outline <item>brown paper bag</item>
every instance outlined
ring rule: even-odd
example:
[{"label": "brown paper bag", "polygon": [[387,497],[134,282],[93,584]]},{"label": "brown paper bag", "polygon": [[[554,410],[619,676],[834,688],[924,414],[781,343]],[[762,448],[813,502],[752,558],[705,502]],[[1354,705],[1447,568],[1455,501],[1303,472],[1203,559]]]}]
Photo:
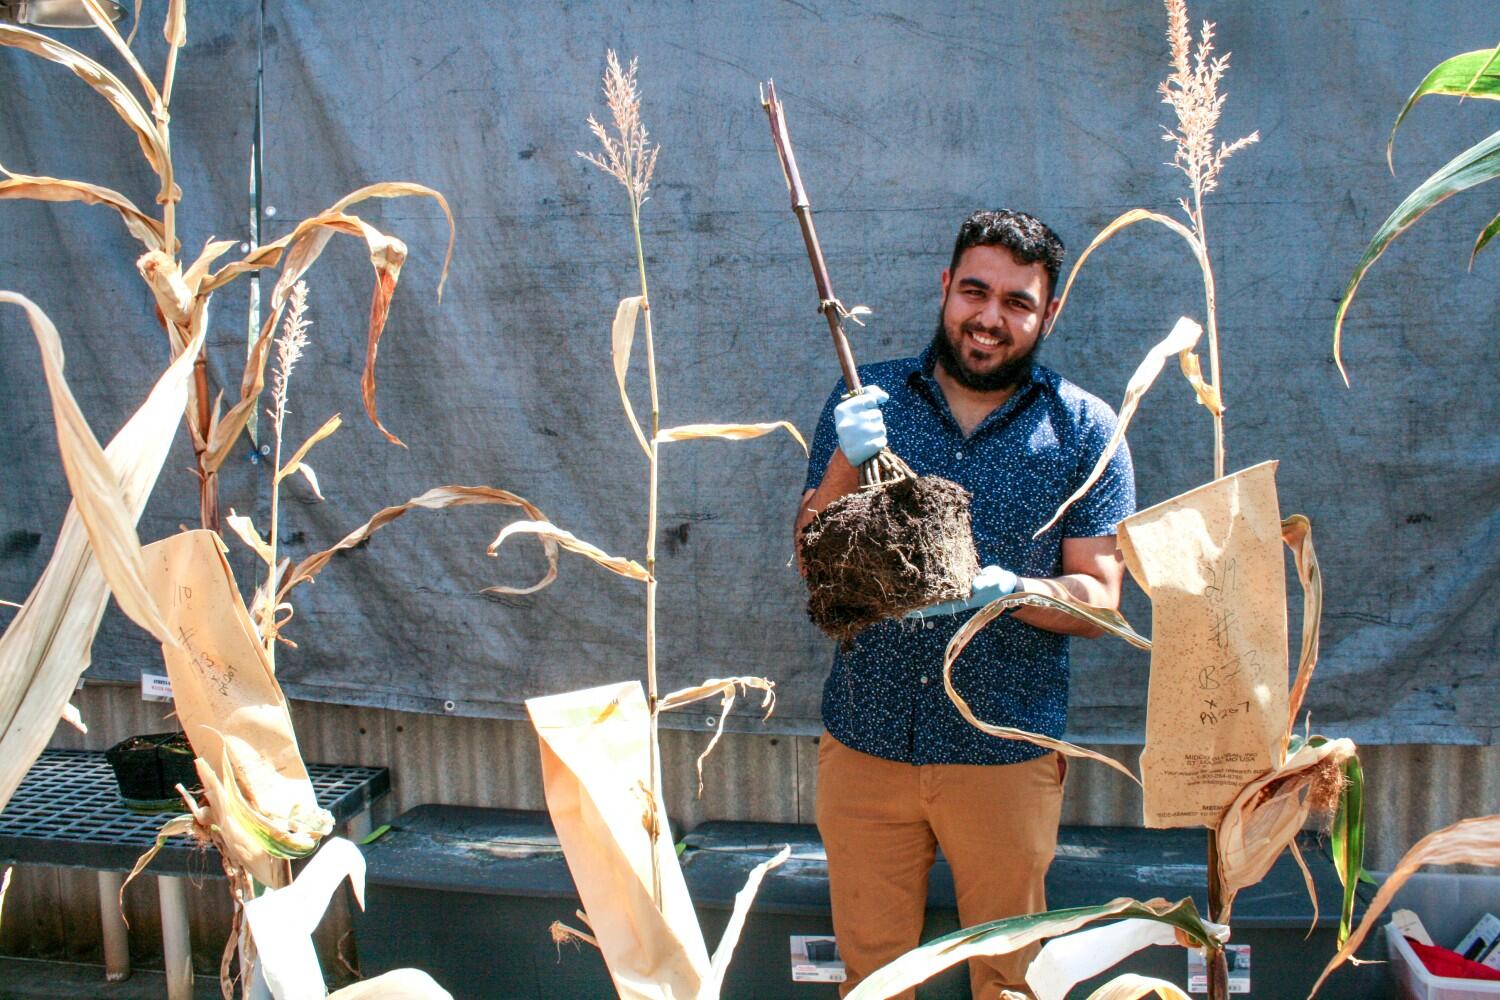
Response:
[{"label": "brown paper bag", "polygon": [[143,547],[149,589],[179,645],[163,649],[178,718],[199,760],[200,775],[207,766],[213,775],[204,775],[211,801],[222,814],[215,820],[248,826],[251,837],[225,836],[229,850],[254,855],[234,858],[265,884],[280,885],[279,875],[259,844],[259,834],[270,835],[281,854],[308,854],[332,825],[331,816],[319,806],[294,734],[287,704],[223,555],[223,543],[213,531],[193,529]]},{"label": "brown paper bag", "polygon": [[[528,700],[527,708],[540,739],[544,788],[548,807],[591,928],[622,1000],[715,1000],[750,903],[765,871],[788,856],[786,851],[756,869],[739,895],[718,949],[710,960],[674,849],[663,804],[651,801],[647,705],[639,682],[628,682]],[[654,846],[661,888],[661,908],[653,902],[652,844],[649,830],[654,823],[661,832]]]},{"label": "brown paper bag", "polygon": [[1131,574],[1152,600],[1153,628],[1146,743],[1141,760],[1145,825],[1156,828],[1212,825],[1244,784],[1278,765],[1287,725],[1287,621],[1284,559],[1273,461],[1251,467],[1140,512],[1120,524],[1119,544]]}]

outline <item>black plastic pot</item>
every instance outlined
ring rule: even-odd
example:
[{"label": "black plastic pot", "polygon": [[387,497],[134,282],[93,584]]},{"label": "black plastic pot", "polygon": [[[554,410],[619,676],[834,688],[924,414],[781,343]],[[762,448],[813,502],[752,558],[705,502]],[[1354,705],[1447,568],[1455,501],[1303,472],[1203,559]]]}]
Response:
[{"label": "black plastic pot", "polygon": [[131,736],[106,751],[106,757],[114,772],[121,797],[127,807],[151,811],[181,806],[181,799],[175,789],[179,783],[190,791],[202,790],[194,764],[194,754],[183,732]]}]

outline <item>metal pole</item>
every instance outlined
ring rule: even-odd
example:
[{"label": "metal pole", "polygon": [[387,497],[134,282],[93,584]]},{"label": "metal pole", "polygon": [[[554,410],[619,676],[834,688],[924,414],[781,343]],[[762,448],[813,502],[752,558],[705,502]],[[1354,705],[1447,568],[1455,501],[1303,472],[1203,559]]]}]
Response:
[{"label": "metal pole", "polygon": [[131,975],[128,930],[120,906],[120,896],[123,879],[122,873],[111,871],[98,871],[97,876],[99,893],[100,915],[106,978],[107,982],[121,982]]},{"label": "metal pole", "polygon": [[193,1000],[193,975],[189,926],[186,901],[186,878],[162,875],[157,877],[162,930],[164,965],[166,975],[168,1000]]}]

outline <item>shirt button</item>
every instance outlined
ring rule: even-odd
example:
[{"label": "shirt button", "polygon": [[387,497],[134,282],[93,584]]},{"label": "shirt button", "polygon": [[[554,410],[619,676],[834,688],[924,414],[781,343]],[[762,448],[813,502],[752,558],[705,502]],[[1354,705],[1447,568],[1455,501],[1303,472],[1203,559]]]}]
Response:
[{"label": "shirt button", "polygon": [[955,458],[959,460],[963,459],[964,456],[962,451],[955,452]]},{"label": "shirt button", "polygon": [[929,677],[923,674],[920,678],[920,683],[925,686],[929,684]]}]

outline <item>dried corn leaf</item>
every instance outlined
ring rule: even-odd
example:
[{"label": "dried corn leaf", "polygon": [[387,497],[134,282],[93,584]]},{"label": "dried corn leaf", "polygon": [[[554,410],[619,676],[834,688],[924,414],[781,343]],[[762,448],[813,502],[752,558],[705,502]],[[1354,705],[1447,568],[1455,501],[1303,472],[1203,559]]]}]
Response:
[{"label": "dried corn leaf", "polygon": [[82,53],[47,36],[16,26],[0,24],[0,45],[19,48],[66,67],[107,100],[135,134],[148,163],[159,177],[165,177],[170,171],[169,157],[162,138],[154,122],[123,82],[97,62]]},{"label": "dried corn leaf", "polygon": [[185,286],[196,295],[208,274],[208,270],[218,258],[236,245],[234,240],[215,240],[209,239],[199,257],[182,273]]},{"label": "dried corn leaf", "polygon": [[1467,819],[1426,835],[1400,859],[1367,908],[1358,926],[1343,946],[1324,969],[1309,994],[1309,998],[1315,995],[1326,979],[1336,968],[1355,954],[1370,930],[1401,887],[1423,865],[1473,864],[1494,867],[1500,866],[1500,814]]},{"label": "dried corn leaf", "polygon": [[41,309],[29,299],[14,292],[0,291],[0,303],[14,304],[25,310],[39,348],[51,401],[62,464],[78,512],[86,530],[93,553],[123,612],[162,643],[174,643],[160,612],[147,589],[135,521],[120,490],[119,477],[105,455],[74,398],[64,376],[65,361],[58,331]]},{"label": "dried corn leaf", "polygon": [[697,758],[698,794],[701,798],[703,788],[703,765],[723,735],[725,722],[738,694],[747,694],[751,688],[765,692],[761,705],[765,712],[763,718],[768,718],[774,710],[775,699],[774,682],[761,677],[751,676],[738,676],[727,678],[713,678],[693,687],[673,692],[659,699],[658,711],[668,711],[717,696],[722,699],[715,733],[706,748]]},{"label": "dried corn leaf", "polygon": [[1310,520],[1303,515],[1292,515],[1282,521],[1282,539],[1291,550],[1304,597],[1303,606],[1301,649],[1296,677],[1289,697],[1287,736],[1291,737],[1316,665],[1319,653],[1319,635],[1323,604],[1323,591],[1320,569],[1313,544]]},{"label": "dried corn leaf", "polygon": [[94,22],[96,27],[115,48],[134,73],[139,84],[151,103],[153,111],[162,108],[161,97],[152,81],[130,48],[128,43],[119,33],[109,15],[99,0],[82,0],[85,10]]},{"label": "dried corn leaf", "polygon": [[1343,764],[1354,756],[1356,747],[1349,739],[1325,740],[1316,738],[1301,745],[1283,764],[1245,785],[1226,808],[1218,824],[1219,876],[1225,899],[1230,899],[1240,889],[1260,882],[1306,823],[1314,804],[1313,787],[1320,782],[1336,781]]},{"label": "dried corn leaf", "polygon": [[[341,414],[335,414],[321,425],[295,452],[286,464],[275,473],[274,481],[278,484],[288,476],[299,471],[303,460],[314,445],[331,435],[341,426]],[[309,478],[317,492],[317,481],[315,477]]]},{"label": "dried corn leaf", "polygon": [[455,242],[456,232],[451,211],[444,197],[437,191],[422,185],[408,182],[381,182],[360,188],[342,198],[327,210],[298,224],[291,233],[272,241],[259,245],[245,257],[214,273],[207,281],[204,291],[212,291],[231,281],[240,274],[275,266],[281,261],[284,251],[293,240],[305,234],[319,218],[330,215],[340,214],[353,205],[371,198],[388,198],[410,196],[430,197],[438,202],[448,222],[450,232],[438,287],[439,300],[447,277]]},{"label": "dried corn leaf", "polygon": [[657,442],[678,441],[713,438],[732,440],[740,440],[756,438],[783,428],[796,440],[806,453],[808,449],[807,443],[794,425],[787,421],[776,421],[764,423],[744,424],[692,424],[663,429],[656,435]]},{"label": "dried corn leaf", "polygon": [[1074,283],[1082,269],[1084,263],[1094,251],[1121,230],[1141,221],[1152,221],[1161,224],[1184,239],[1193,253],[1203,275],[1206,288],[1211,288],[1213,283],[1212,273],[1205,251],[1191,231],[1181,223],[1169,216],[1136,207],[1122,214],[1112,221],[1099,232],[1081,254],[1074,265],[1065,284],[1057,309],[1045,332],[1050,334],[1062,312]]},{"label": "dried corn leaf", "polygon": [[[79,677],[89,664],[91,645],[109,597],[108,585],[93,552],[77,504],[70,505],[47,566],[25,602],[0,639],[0,810],[5,804],[51,736]],[[181,354],[157,381],[150,394],[103,451],[114,470],[131,520],[138,519],[154,486],[187,400],[187,387],[197,347]]]},{"label": "dried corn leaf", "polygon": [[968,704],[958,692],[953,682],[953,667],[962,651],[980,630],[1011,608],[1019,606],[1035,606],[1063,612],[1086,621],[1142,649],[1150,649],[1150,643],[1135,632],[1118,612],[1050,595],[1021,591],[1001,598],[987,605],[974,615],[955,633],[945,650],[943,674],[945,690],[965,720],[980,730],[996,737],[1030,743],[1068,756],[1095,760],[1116,770],[1140,785],[1140,780],[1124,765],[1104,755],[1058,739],[1010,727],[994,725],[977,718]]},{"label": "dried corn leaf", "polygon": [[442,210],[449,228],[449,235],[436,292],[437,300],[441,302],[443,290],[446,282],[456,241],[456,228],[451,210],[445,198],[439,191],[421,184],[412,182],[378,182],[360,188],[346,195],[329,208],[328,213],[342,212],[360,202],[374,198],[425,197],[433,199]]},{"label": "dried corn leaf", "polygon": [[1174,926],[1152,920],[1126,919],[1098,927],[1089,928],[1049,940],[1027,967],[1025,979],[1036,1000],[1064,1000],[1078,983],[1101,974],[1137,952],[1151,946],[1176,946],[1178,930]]},{"label": "dried corn leaf", "polygon": [[7,179],[0,181],[0,199],[28,199],[51,202],[75,202],[109,207],[119,215],[130,234],[150,250],[164,250],[165,235],[160,221],[147,215],[123,194],[108,188],[82,182],[45,176],[33,176],[5,171]]},{"label": "dried corn leaf", "polygon": [[229,527],[246,546],[252,549],[267,566],[271,565],[275,559],[269,545],[260,535],[249,516],[238,515],[232,507],[224,520]]},{"label": "dried corn leaf", "polygon": [[181,47],[185,45],[187,40],[186,21],[186,0],[170,0],[167,13],[163,27],[164,38],[172,47]]},{"label": "dried corn leaf", "polygon": [[[380,422],[376,413],[375,362],[389,307],[407,251],[403,242],[383,233],[358,218],[331,211],[303,221],[285,238],[259,248],[248,259],[262,259],[266,262],[242,269],[251,270],[282,260],[285,247],[283,268],[271,295],[269,314],[249,352],[242,380],[240,398],[218,422],[202,461],[207,471],[217,471],[257,407],[265,382],[265,364],[274,335],[291,289],[318,258],[335,232],[359,236],[365,240],[376,277],[367,332],[366,361],[361,380],[362,397],[370,420],[390,442],[404,446]],[[204,281],[198,293],[203,295],[222,284],[219,278],[237,266],[232,264]]]},{"label": "dried corn leaf", "polygon": [[[1123,441],[1129,425],[1142,399],[1162,370],[1168,358],[1175,354],[1182,358],[1190,356],[1203,332],[1201,325],[1186,317],[1181,317],[1167,336],[1151,348],[1128,381],[1115,429],[1084,483],[1064,501],[1048,521],[1034,533],[1033,538],[1039,538],[1054,526],[1068,509],[1088,492],[1098,480]],[[1184,373],[1188,369],[1184,362]]]},{"label": "dried corn leaf", "polygon": [[303,476],[307,481],[315,497],[320,501],[325,499],[320,489],[320,485],[314,469],[304,461],[299,463],[295,471]]},{"label": "dried corn leaf", "polygon": [[506,539],[517,534],[534,534],[551,541],[570,551],[583,555],[614,573],[643,582],[651,579],[645,569],[633,560],[609,555],[602,550],[545,520],[515,521],[505,527],[488,547],[489,555],[497,555],[499,548]]},{"label": "dried corn leaf", "polygon": [[1106,904],[1072,908],[1007,918],[959,930],[922,945],[872,973],[847,994],[845,1000],[882,1000],[916,986],[940,972],[969,958],[1007,955],[1042,939],[1068,934],[1095,921],[1122,918],[1137,918],[1167,923],[1180,931],[1192,946],[1217,948],[1227,937],[1228,929],[1201,920],[1190,898],[1171,905],[1161,898],[1144,902],[1120,897]]},{"label": "dried corn leaf", "polygon": [[612,361],[622,404],[631,427],[643,451],[649,458],[650,448],[627,392],[627,375],[637,319],[644,299],[640,296],[633,296],[620,299],[612,326],[611,337]]},{"label": "dried corn leaf", "polygon": [[[359,545],[378,529],[415,509],[438,510],[456,506],[498,504],[519,507],[535,520],[545,520],[545,515],[527,500],[515,494],[497,488],[449,485],[434,488],[404,503],[384,508],[333,546],[304,558],[292,569],[277,594],[277,602],[283,601],[296,586],[313,578],[323,569],[336,553]],[[486,592],[522,595],[540,590],[555,580],[557,575],[558,547],[554,540],[542,538],[548,566],[547,572],[539,582],[527,588],[491,587]]]},{"label": "dried corn leaf", "polygon": [[1128,973],[1106,983],[1089,995],[1088,1000],[1140,1000],[1154,992],[1163,1000],[1192,1000],[1180,987],[1164,980]]}]

